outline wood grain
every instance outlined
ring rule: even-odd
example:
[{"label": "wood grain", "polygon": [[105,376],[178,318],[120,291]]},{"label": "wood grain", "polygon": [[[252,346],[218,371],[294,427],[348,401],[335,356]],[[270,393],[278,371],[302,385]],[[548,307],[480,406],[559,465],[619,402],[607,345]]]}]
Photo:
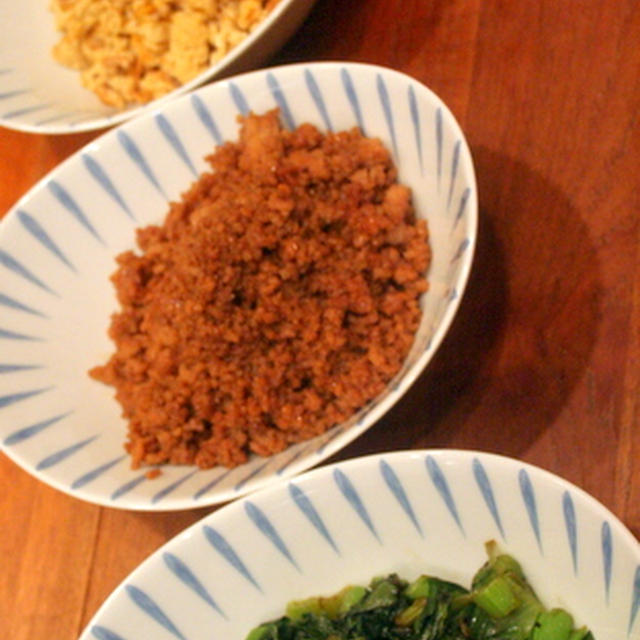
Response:
[{"label": "wood grain", "polygon": [[[336,456],[336,460],[384,450],[425,447],[473,448],[515,456],[558,473],[594,495],[640,537],[640,127],[640,17],[636,0],[579,0],[570,3],[499,0],[319,0],[306,23],[270,64],[319,59],[362,61],[393,67],[423,81],[446,101],[467,134],[476,165],[481,211],[479,242],[471,279],[457,318],[431,366],[396,407],[367,433]],[[81,502],[41,484],[0,454],[0,629],[12,640],[76,639],[102,602],[129,572],[164,542],[207,513],[206,509],[165,515],[109,510]],[[8,210],[42,176],[98,134],[47,137],[0,129],[0,213]]]}]

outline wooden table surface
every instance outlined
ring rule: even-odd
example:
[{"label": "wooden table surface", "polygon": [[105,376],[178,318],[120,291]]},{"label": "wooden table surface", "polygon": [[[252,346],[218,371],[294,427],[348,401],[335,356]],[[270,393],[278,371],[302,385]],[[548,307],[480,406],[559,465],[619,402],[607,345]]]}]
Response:
[{"label": "wooden table surface", "polygon": [[[638,0],[319,0],[302,29],[269,64],[316,59],[363,61],[393,67],[414,76],[438,93],[450,107],[468,137],[476,165],[480,198],[480,229],[476,259],[468,288],[451,331],[429,368],[391,413],[333,460],[390,449],[433,447],[474,448],[513,456],[555,472],[594,495],[640,538],[640,22]],[[212,509],[160,514],[116,511],[80,502],[38,482],[0,453],[0,628],[10,640],[75,640],[108,594],[145,558],[159,546]],[[43,175],[98,134],[53,137],[0,130],[0,213],[5,212]]]}]

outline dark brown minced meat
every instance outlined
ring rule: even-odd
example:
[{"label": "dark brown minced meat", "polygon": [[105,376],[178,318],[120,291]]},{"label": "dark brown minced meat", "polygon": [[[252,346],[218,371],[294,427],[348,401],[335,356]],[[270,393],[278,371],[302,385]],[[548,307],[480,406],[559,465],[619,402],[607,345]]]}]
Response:
[{"label": "dark brown minced meat", "polygon": [[426,222],[415,218],[409,189],[399,183],[391,157],[379,140],[364,138],[358,130],[324,134],[307,123],[290,132],[280,127],[277,111],[242,118],[239,142],[223,144],[207,159],[211,166],[170,209],[164,224],[137,230],[138,252],[128,251],[117,257],[118,268],[112,277],[122,309],[112,317],[109,333],[117,348],[108,363],[89,372],[98,380],[113,386],[129,425],[126,446],[134,465],[167,463],[233,467],[246,461],[250,452],[266,457],[290,445],[313,437],[343,421],[382,392],[408,355],[420,318],[419,297],[427,288],[425,275],[430,259]]}]

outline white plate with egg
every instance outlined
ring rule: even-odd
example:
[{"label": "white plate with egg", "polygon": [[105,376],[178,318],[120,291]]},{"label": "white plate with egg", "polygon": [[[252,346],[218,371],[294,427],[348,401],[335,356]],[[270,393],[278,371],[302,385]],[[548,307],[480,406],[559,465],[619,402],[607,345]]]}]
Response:
[{"label": "white plate with egg", "polygon": [[[0,226],[0,339],[4,343],[0,365],[0,444],[2,451],[35,477],[78,498],[117,508],[149,510],[187,509],[227,501],[318,465],[369,428],[402,397],[431,360],[456,314],[471,268],[477,232],[477,194],[472,159],[462,131],[447,108],[433,92],[409,76],[377,66],[338,62],[293,65],[250,73],[207,86],[107,132],[52,171],[13,207]],[[421,297],[422,318],[406,362],[382,394],[346,421],[311,440],[297,444],[269,458],[254,457],[234,469],[164,465],[160,476],[150,479],[146,469],[133,469],[123,447],[127,429],[112,389],[88,377],[88,369],[105,362],[114,348],[107,335],[110,317],[118,308],[110,276],[116,268],[115,256],[135,246],[135,228],[162,222],[169,208],[207,166],[204,157],[223,141],[237,138],[239,113],[261,113],[278,106],[285,125],[291,128],[308,121],[324,130],[338,131],[357,126],[368,136],[378,136],[393,156],[401,182],[410,187],[417,216],[427,219],[432,260],[426,276],[430,288]]]},{"label": "white plate with egg", "polygon": [[[198,63],[195,77],[184,70],[184,60],[195,56],[188,30],[183,28],[173,37],[170,30],[178,12],[168,3],[155,3],[171,10],[168,16],[154,16],[154,4],[145,1],[105,3],[110,12],[108,19],[120,25],[107,30],[129,45],[124,47],[125,54],[134,57],[123,68],[109,73],[109,83],[105,85],[106,70],[118,64],[113,55],[114,47],[105,47],[105,54],[66,54],[63,58],[91,68],[91,85],[106,96],[109,102],[103,102],[95,92],[82,85],[80,71],[65,66],[54,58],[53,50],[62,39],[63,33],[57,30],[55,18],[46,0],[1,1],[0,7],[0,126],[34,133],[63,134],[102,129],[141,115],[220,76],[233,74],[257,67],[282,46],[302,23],[314,4],[314,0],[280,0],[275,4],[266,0],[227,0],[223,2],[185,2],[185,7],[193,6],[192,16],[205,15],[192,38],[199,38],[200,31],[211,31],[211,36],[204,35],[200,44],[208,50],[208,63]],[[160,63],[162,72],[167,70],[178,86],[143,103],[131,102],[122,106],[109,97],[114,92],[99,88],[107,86],[138,84],[137,60],[146,60],[156,49],[151,62],[139,63],[150,72],[149,87],[171,86],[168,81],[150,80]],[[75,51],[98,46],[89,36],[95,19],[105,13],[104,0],[92,0],[93,8],[90,3],[66,3],[73,12],[79,6],[73,21],[65,21],[68,33],[79,34],[67,48]],[[151,30],[163,31],[162,36],[154,34],[143,50],[133,49],[133,40],[140,44]],[[201,9],[207,5],[222,7],[220,12],[231,16],[217,19],[213,9],[204,15]],[[174,61],[166,67],[161,61],[170,54]],[[225,34],[215,30],[216,24],[225,24]],[[132,22],[139,24],[139,32],[126,26]],[[259,19],[251,17],[256,8],[260,6]],[[98,64],[104,57],[111,57],[107,64]],[[143,93],[126,90],[122,94],[130,95]],[[172,38],[175,43],[173,55],[170,49]],[[120,3],[122,10],[115,9]]]}]

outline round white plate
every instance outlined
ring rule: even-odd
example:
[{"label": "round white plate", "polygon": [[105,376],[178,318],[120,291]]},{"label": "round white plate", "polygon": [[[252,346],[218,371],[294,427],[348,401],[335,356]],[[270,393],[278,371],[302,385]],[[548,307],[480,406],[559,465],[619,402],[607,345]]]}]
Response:
[{"label": "round white plate", "polygon": [[104,105],[92,92],[82,87],[79,72],[64,67],[54,60],[50,51],[61,35],[56,31],[53,13],[48,9],[48,2],[41,0],[0,0],[0,126],[30,132],[46,134],[65,134],[106,128],[155,109],[169,101],[215,78],[229,75],[257,67],[284,44],[304,20],[316,0],[281,0],[269,14],[246,38],[219,61],[190,81],[168,94],[145,105],[119,109]]},{"label": "round white plate", "polygon": [[[403,395],[432,357],[451,323],[467,280],[476,239],[477,203],[473,164],[463,134],[444,104],[428,89],[410,77],[381,67],[344,63],[316,63],[254,72],[210,85],[110,131],[71,157],[34,187],[0,222],[0,439],[2,450],[34,476],[79,498],[114,507],[153,510],[194,508],[231,499],[316,465],[364,432]],[[176,200],[206,167],[204,159],[220,141],[237,138],[238,113],[263,112],[279,105],[285,125],[292,127],[308,120],[324,129],[341,130],[359,125],[368,136],[379,136],[394,154],[401,181],[411,186],[417,211],[428,220],[433,258],[428,275],[430,289],[422,298],[423,316],[409,359],[383,395],[351,419],[323,435],[266,459],[256,458],[233,470],[165,466],[160,477],[149,481],[144,470],[133,471],[123,448],[127,431],[112,389],[89,378],[88,369],[107,360],[114,347],[106,335],[111,315],[118,308],[109,275],[115,270],[115,255],[134,246],[135,228],[164,220],[170,200]]]},{"label": "round white plate", "polygon": [[597,640],[638,640],[640,636],[640,546],[628,530],[603,506],[577,487],[543,470],[512,459],[470,451],[430,450],[399,452],[361,458],[318,469],[225,506],[183,532],[151,556],[114,591],[85,630],[80,640],[167,640],[244,639],[251,627],[281,615],[288,600],[334,593],[347,584],[367,584],[372,577],[394,572],[411,579],[424,572],[468,585],[472,576],[485,560],[484,542],[493,540],[519,560],[538,595],[547,607],[560,606],[572,613],[577,624],[589,626]]}]

